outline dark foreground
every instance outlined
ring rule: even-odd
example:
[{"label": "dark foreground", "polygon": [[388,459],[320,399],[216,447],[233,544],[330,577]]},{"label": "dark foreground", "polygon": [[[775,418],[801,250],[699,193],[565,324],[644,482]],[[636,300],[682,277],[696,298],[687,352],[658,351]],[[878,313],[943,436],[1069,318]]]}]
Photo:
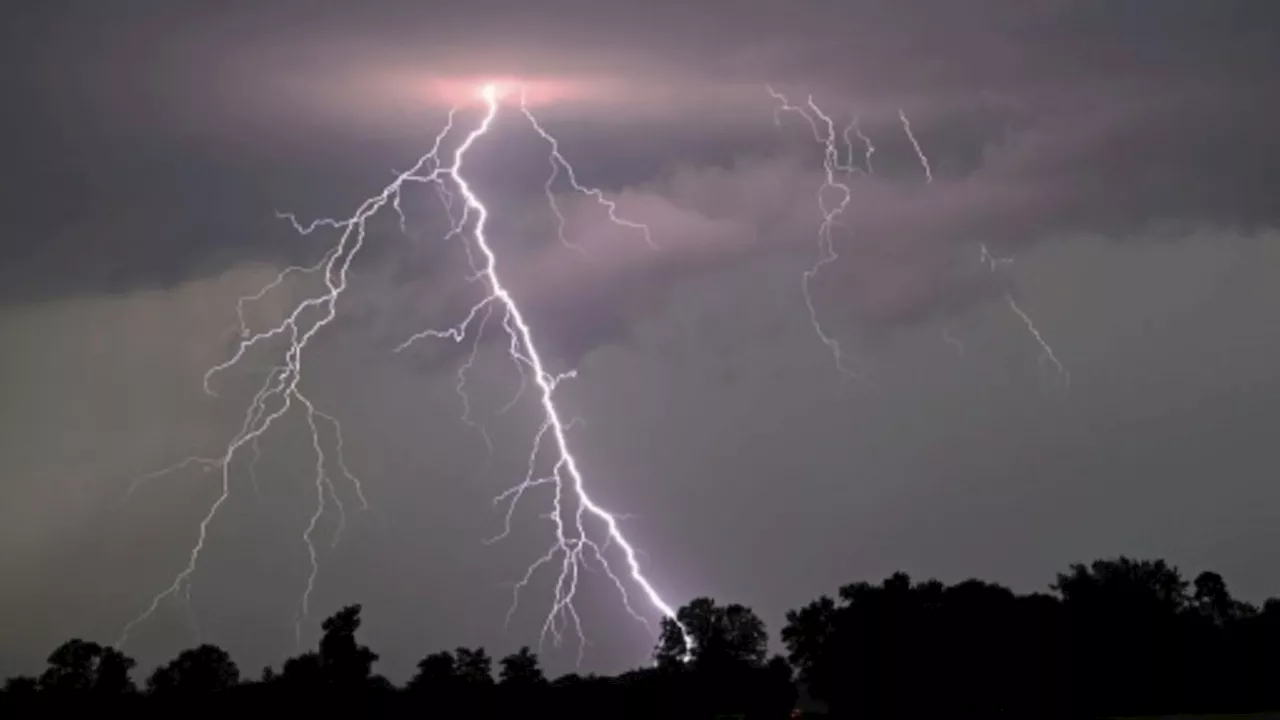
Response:
[{"label": "dark foreground", "polygon": [[[1189,582],[1164,562],[1122,558],[1069,567],[1044,593],[1021,594],[975,579],[948,586],[937,581],[915,582],[900,572],[877,584],[853,583],[789,613],[780,637],[788,655],[769,657],[766,627],[750,608],[699,598],[680,608],[676,620],[664,620],[652,667],[609,677],[571,675],[548,681],[528,647],[494,662],[483,648],[459,648],[425,655],[411,680],[399,688],[375,672],[378,654],[358,642],[361,606],[348,606],[326,620],[318,647],[247,679],[225,651],[210,644],[187,650],[136,682],[134,661],[116,649],[77,639],[56,648],[39,674],[9,678],[0,694],[0,717],[71,717],[75,712],[123,712],[135,717],[281,713],[385,717],[510,717],[782,720],[800,712],[843,718],[1204,718],[1280,720],[1280,714],[1255,714],[1280,705],[1280,602],[1272,598],[1259,607],[1233,599],[1220,575],[1205,571]],[[692,651],[685,646],[683,627],[693,639]]]}]

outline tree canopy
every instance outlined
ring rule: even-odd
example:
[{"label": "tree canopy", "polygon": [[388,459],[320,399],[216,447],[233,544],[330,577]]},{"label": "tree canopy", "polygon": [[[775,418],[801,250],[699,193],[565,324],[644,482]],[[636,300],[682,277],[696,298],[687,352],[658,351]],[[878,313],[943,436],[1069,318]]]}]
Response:
[{"label": "tree canopy", "polygon": [[437,712],[470,717],[551,715],[560,718],[792,718],[797,713],[822,711],[839,718],[998,717],[1063,718],[1260,710],[1280,707],[1280,598],[1258,607],[1233,598],[1222,575],[1203,571],[1190,582],[1164,561],[1120,557],[1069,566],[1041,593],[1020,594],[980,579],[947,584],[896,573],[878,583],[852,582],[789,612],[779,636],[787,656],[768,657],[768,628],[749,607],[696,597],[662,622],[650,666],[613,677],[572,674],[547,681],[537,652],[526,646],[496,660],[481,646],[425,654],[402,689],[374,672],[380,656],[359,641],[361,605],[346,606],[324,621],[318,645],[248,680],[225,650],[208,643],[183,651],[148,674],[142,691],[133,682],[134,661],[116,648],[72,638],[53,650],[40,674],[7,679],[0,695],[0,716],[13,717],[57,715],[66,703],[81,701],[138,715],[249,711],[279,705],[297,713],[354,713],[364,717],[419,717]]},{"label": "tree canopy", "polygon": [[196,648],[183,651],[173,660],[155,670],[147,681],[148,690],[154,693],[170,692],[191,693],[202,693],[229,690],[239,684],[240,676],[239,669],[226,651],[214,645],[204,644]]},{"label": "tree canopy", "polygon": [[[719,605],[710,598],[696,598],[678,610],[676,619],[664,618],[655,654],[659,665],[673,665],[688,660],[700,666],[735,664],[758,667],[766,661],[768,647],[768,636],[764,624],[752,610],[739,604]],[[685,633],[689,634],[693,648],[687,647]]]}]

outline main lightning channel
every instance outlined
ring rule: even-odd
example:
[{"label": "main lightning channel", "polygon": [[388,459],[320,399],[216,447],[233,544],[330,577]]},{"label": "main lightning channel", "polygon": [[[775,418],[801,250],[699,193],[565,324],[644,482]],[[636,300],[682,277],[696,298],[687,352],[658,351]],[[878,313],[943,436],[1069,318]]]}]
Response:
[{"label": "main lightning channel", "polygon": [[[257,293],[240,298],[237,304],[239,344],[230,358],[208,370],[203,381],[207,394],[216,395],[209,383],[213,376],[239,363],[248,351],[262,343],[283,340],[288,344],[283,360],[271,369],[249,405],[240,428],[218,458],[191,457],[134,481],[130,493],[142,482],[189,467],[220,470],[221,491],[202,520],[186,565],[138,616],[125,625],[116,646],[122,648],[134,628],[152,616],[167,596],[190,602],[191,581],[209,536],[209,529],[231,494],[231,465],[246,444],[253,452],[248,472],[255,485],[261,438],[295,405],[303,406],[315,457],[314,494],[316,505],[302,536],[311,566],[294,623],[299,642],[319,569],[317,549],[312,536],[331,501],[338,512],[337,542],[345,525],[346,513],[332,480],[334,471],[352,484],[363,508],[368,508],[360,481],[346,467],[341,426],[336,418],[321,411],[300,387],[303,352],[311,339],[336,316],[336,302],[347,287],[350,264],[363,245],[367,221],[389,203],[405,228],[400,196],[407,182],[433,185],[453,225],[446,238],[462,237],[471,271],[470,281],[483,281],[489,291],[456,327],[418,332],[395,349],[399,352],[427,336],[461,341],[474,332],[470,359],[459,369],[457,389],[464,402],[464,422],[473,425],[464,385],[485,326],[496,309],[503,314],[502,326],[510,338],[508,351],[521,375],[521,390],[501,412],[508,410],[524,392],[528,375],[537,387],[544,420],[535,437],[525,480],[493,499],[495,504],[507,502],[503,539],[510,531],[512,514],[527,489],[549,484],[554,491],[553,510],[548,516],[555,526],[555,539],[547,552],[532,564],[514,588],[508,619],[535,573],[545,565],[561,561],[552,606],[543,625],[541,640],[553,636],[558,645],[567,626],[572,623],[579,640],[579,662],[587,642],[574,602],[580,573],[592,561],[604,570],[620,594],[626,612],[648,627],[648,621],[634,609],[625,585],[604,554],[614,544],[623,551],[628,576],[652,606],[682,632],[687,656],[694,643],[672,608],[642,571],[635,548],[619,528],[619,517],[602,507],[587,493],[582,473],[566,438],[573,421],[563,422],[554,395],[560,381],[574,377],[575,371],[553,375],[546,370],[525,317],[498,273],[498,259],[485,233],[489,212],[461,173],[464,161],[476,140],[488,133],[499,110],[500,94],[493,85],[480,91],[487,109],[481,121],[453,151],[451,163],[442,162],[441,145],[452,132],[457,108],[451,110],[430,151],[345,219],[323,218],[304,225],[292,213],[276,213],[304,236],[323,228],[341,231],[336,243],[315,265],[287,267]],[[280,288],[290,275],[311,275],[322,273],[326,291],[307,297],[282,321],[270,329],[251,333],[245,319],[245,306]],[[614,204],[600,190],[580,185],[553,138],[529,111],[521,92],[520,110],[550,147],[552,174],[545,185],[552,209],[560,222],[560,240],[566,244],[563,217],[550,190],[557,173],[563,170],[575,190],[603,205],[613,223],[639,231],[652,247],[648,226],[619,218]],[[536,476],[538,457],[549,434],[558,456],[549,475]],[[332,459],[324,450],[318,418],[332,425],[336,444]],[[607,529],[603,541],[594,541],[587,533],[587,517],[596,518]],[[455,217],[455,197],[446,184],[450,180],[463,200],[461,214]],[[564,510],[566,489],[577,505],[571,517]],[[474,256],[465,228],[473,220],[471,236],[481,257]],[[486,448],[493,449],[485,432]]]},{"label": "main lightning channel", "polygon": [[[499,108],[498,94],[488,89],[482,93],[488,109],[480,124],[469,133],[455,151],[452,165],[440,171],[455,182],[464,202],[464,211],[449,234],[461,233],[471,214],[475,214],[473,237],[484,261],[478,272],[491,292],[473,306],[462,323],[446,330],[426,330],[412,336],[396,349],[400,352],[418,340],[427,337],[462,339],[477,318],[486,317],[494,302],[500,305],[506,319],[503,325],[511,334],[510,354],[516,362],[529,370],[537,389],[545,421],[535,437],[525,480],[495,498],[495,502],[508,502],[504,531],[493,542],[509,535],[511,514],[527,489],[548,484],[554,488],[552,519],[556,538],[549,550],[532,564],[513,590],[513,612],[520,595],[538,569],[559,559],[561,565],[552,606],[543,626],[543,638],[550,634],[560,643],[563,626],[556,623],[572,623],[580,640],[579,660],[585,647],[585,636],[574,603],[580,572],[589,557],[602,567],[617,588],[628,613],[647,626],[648,622],[633,607],[625,587],[603,554],[609,544],[622,549],[631,580],[640,587],[650,604],[681,629],[687,651],[692,649],[692,639],[676,619],[675,610],[666,602],[643,573],[635,549],[622,532],[616,516],[595,502],[586,490],[583,475],[569,446],[567,428],[553,399],[559,382],[574,376],[573,372],[555,375],[547,371],[523,313],[498,274],[498,259],[485,233],[489,212],[461,173],[465,156],[477,139],[488,132]],[[608,208],[610,219],[621,225],[641,230],[649,243],[648,227],[617,218],[614,205],[597,190],[580,186],[553,138],[538,124],[522,99],[521,109],[540,135],[551,143],[553,174],[562,165],[570,176],[574,189],[591,196]],[[535,477],[537,460],[548,432],[552,437],[558,457],[549,476]],[[572,529],[568,529],[562,503],[566,477],[577,503]],[[584,522],[588,513],[606,526],[606,543],[597,543],[588,536]],[[557,206],[551,205],[561,223],[560,239],[568,245],[563,236],[563,218]],[[435,182],[438,175],[422,179]]]}]

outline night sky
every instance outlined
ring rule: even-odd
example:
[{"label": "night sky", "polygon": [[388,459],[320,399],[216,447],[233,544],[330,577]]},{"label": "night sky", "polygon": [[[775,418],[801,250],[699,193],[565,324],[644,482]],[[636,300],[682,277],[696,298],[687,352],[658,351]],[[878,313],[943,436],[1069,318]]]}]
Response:
[{"label": "night sky", "polygon": [[[0,216],[0,673],[34,672],[57,643],[74,636],[110,643],[185,564],[199,521],[219,492],[218,473],[192,468],[129,489],[133,479],[192,455],[220,455],[273,356],[255,353],[202,392],[203,372],[234,353],[237,297],[254,293],[284,266],[319,261],[334,235],[298,236],[275,212],[345,217],[430,147],[454,100],[460,127],[479,120],[473,87],[491,77],[527,80],[536,113],[585,184],[602,188],[625,217],[650,225],[656,251],[579,195],[560,196],[576,253],[560,244],[544,193],[549,150],[509,103],[468,158],[467,175],[492,212],[488,233],[552,372],[578,369],[558,393],[574,451],[596,500],[617,513],[652,582],[675,606],[701,594],[754,607],[776,633],[786,611],[853,580],[877,580],[896,570],[952,582],[976,575],[1024,591],[1044,589],[1067,564],[1117,554],[1164,557],[1188,574],[1214,568],[1248,601],[1280,593],[1280,497],[1275,416],[1280,403],[1280,209],[1276,176],[1280,5],[1252,0],[664,2],[325,2],[41,2],[11,6],[0,32],[4,172]],[[502,543],[503,510],[490,499],[522,477],[540,418],[533,402],[499,414],[520,385],[501,332],[489,332],[468,377],[471,418],[487,427],[494,449],[464,420],[456,374],[470,347],[445,340],[392,350],[414,331],[456,323],[475,299],[461,243],[443,240],[449,219],[425,186],[405,195],[406,234],[389,211],[373,221],[335,320],[308,350],[304,387],[318,406],[342,420],[347,465],[363,482],[369,510],[339,481],[347,522],[335,548],[333,513],[316,528],[320,570],[302,643],[313,645],[321,619],[345,603],[364,603],[363,640],[383,655],[378,670],[400,682],[426,652],[482,643],[497,655],[537,642],[554,575],[539,576],[504,629],[512,585],[549,542],[548,494],[528,497]],[[309,567],[302,533],[315,506],[314,458],[302,416],[292,416],[264,439],[254,487],[242,458],[185,602],[166,601],[124,648],[146,669],[203,640],[226,647],[248,675],[295,652],[294,619]],[[779,128],[766,83],[802,102],[809,92],[841,129],[854,113],[875,148],[871,177],[851,176],[852,201],[812,296],[824,328],[840,341],[860,379],[844,379],[811,325],[799,279],[817,260],[822,151],[800,117],[784,114]],[[582,669],[611,672],[643,663],[654,643],[600,573],[587,573],[577,601],[589,640]],[[268,328],[302,296],[292,284],[245,311],[254,328]],[[1071,375],[1057,375],[1005,297],[1026,311]],[[907,115],[935,176],[927,182],[897,115]],[[577,645],[544,651],[551,673],[572,669]],[[1017,260],[994,274],[979,261],[981,245]]]}]

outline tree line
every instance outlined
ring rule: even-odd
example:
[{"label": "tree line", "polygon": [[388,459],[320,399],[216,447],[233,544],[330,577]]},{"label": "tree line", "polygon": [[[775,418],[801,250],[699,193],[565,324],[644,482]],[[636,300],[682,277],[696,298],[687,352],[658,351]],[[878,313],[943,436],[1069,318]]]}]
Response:
[{"label": "tree line", "polygon": [[1189,582],[1165,562],[1119,558],[1072,566],[1043,593],[1019,594],[998,585],[972,579],[949,586],[935,580],[916,582],[899,572],[879,583],[855,582],[788,613],[780,638],[787,654],[770,656],[765,625],[750,608],[699,597],[679,609],[676,620],[664,619],[651,666],[610,677],[571,674],[550,681],[528,646],[496,661],[481,647],[431,653],[420,660],[412,678],[400,688],[374,672],[379,655],[357,640],[361,606],[347,606],[323,622],[318,647],[246,679],[227,652],[209,643],[185,651],[135,684],[135,662],[115,648],[73,638],[54,650],[41,674],[8,679],[0,696],[0,716],[35,716],[80,703],[145,715],[206,713],[279,707],[295,712],[340,711],[380,717],[500,717],[554,714],[558,718],[785,718],[812,713],[844,718],[995,717],[1081,718],[1184,713],[1254,711],[1280,708],[1280,599],[1268,599],[1260,608],[1232,598],[1220,574],[1205,571]]}]

